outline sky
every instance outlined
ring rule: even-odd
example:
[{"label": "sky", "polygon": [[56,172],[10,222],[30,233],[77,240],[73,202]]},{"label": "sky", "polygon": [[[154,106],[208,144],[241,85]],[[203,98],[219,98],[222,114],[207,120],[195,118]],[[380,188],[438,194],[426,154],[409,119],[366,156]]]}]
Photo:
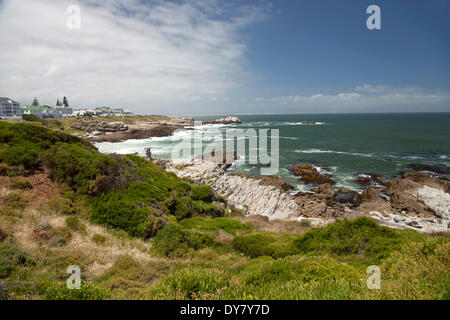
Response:
[{"label": "sky", "polygon": [[[446,0],[339,0],[188,0],[167,1],[157,0],[0,0],[0,96],[11,98],[25,104],[30,104],[35,96],[43,104],[53,105],[65,95],[73,108],[106,106],[126,108],[137,114],[194,115],[223,114],[388,112],[450,112],[450,1]],[[369,5],[379,5],[382,29],[369,30],[365,24],[369,16],[365,11]],[[68,22],[74,22],[74,12],[67,10],[72,4],[80,8],[80,29],[68,28]]]}]

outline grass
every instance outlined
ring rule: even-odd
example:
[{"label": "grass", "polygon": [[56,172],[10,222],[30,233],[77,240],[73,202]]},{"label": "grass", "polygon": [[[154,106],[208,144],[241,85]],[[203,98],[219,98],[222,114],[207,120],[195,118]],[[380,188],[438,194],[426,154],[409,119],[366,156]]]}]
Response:
[{"label": "grass", "polygon": [[221,217],[213,219],[207,219],[199,217],[193,217],[195,218],[183,219],[179,223],[182,227],[193,230],[206,231],[217,231],[222,230],[230,234],[235,235],[239,232],[248,232],[252,229],[250,225],[241,222],[230,218],[225,217]]}]

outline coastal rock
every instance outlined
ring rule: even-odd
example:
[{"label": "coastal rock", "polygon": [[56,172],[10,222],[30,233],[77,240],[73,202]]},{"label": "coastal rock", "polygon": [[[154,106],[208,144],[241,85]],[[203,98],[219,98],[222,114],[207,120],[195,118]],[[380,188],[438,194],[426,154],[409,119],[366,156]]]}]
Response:
[{"label": "coastal rock", "polygon": [[318,170],[313,166],[309,164],[305,163],[300,163],[302,164],[296,164],[291,167],[291,171],[294,175],[299,176],[300,176],[300,180],[308,184],[335,184],[335,182],[330,178],[324,175],[320,174]]},{"label": "coastal rock", "polygon": [[358,174],[357,180],[356,182],[360,185],[365,186],[369,186],[371,185],[388,187],[389,183],[390,182],[387,182],[383,181],[381,177],[375,174],[360,174],[359,176]]},{"label": "coastal rock", "polygon": [[429,186],[423,186],[417,190],[418,197],[424,202],[424,204],[428,206],[438,217],[446,219],[450,219],[450,194],[438,189],[427,187]]},{"label": "coastal rock", "polygon": [[360,202],[360,196],[356,191],[346,188],[340,188],[337,192],[335,196],[335,200],[342,203],[350,203],[354,205],[358,205]]},{"label": "coastal rock", "polygon": [[113,132],[117,132],[124,131],[128,130],[128,126],[121,122],[110,122],[99,120],[89,120],[87,121],[85,120],[72,124],[72,128],[85,131],[90,133],[94,133],[95,135],[99,135],[99,133]]},{"label": "coastal rock", "polygon": [[[266,216],[270,221],[279,219],[284,220],[297,220],[308,219],[315,225],[326,225],[338,219],[346,218],[350,219],[359,216],[367,216],[372,218],[382,225],[397,228],[407,228],[427,233],[448,230],[448,219],[440,218],[436,212],[447,213],[448,203],[441,200],[444,186],[438,185],[438,193],[434,190],[417,191],[423,185],[411,179],[418,179],[422,180],[426,178],[412,174],[408,177],[392,181],[387,189],[370,187],[360,195],[353,190],[342,188],[335,192],[330,184],[320,185],[309,192],[302,192],[292,195],[284,191],[282,186],[285,181],[279,180],[275,177],[264,178],[258,177],[250,177],[244,174],[234,174],[226,172],[226,167],[211,161],[203,161],[201,156],[199,159],[166,161],[167,169],[175,173],[180,177],[192,179],[197,182],[210,184],[212,188],[228,207],[237,209],[246,214]],[[381,190],[394,198],[394,204],[382,198]],[[310,165],[301,164],[295,170],[312,170]],[[405,206],[411,208],[418,205],[417,212],[404,208],[405,198],[411,200]],[[436,186],[436,180],[428,180],[429,187]]]},{"label": "coastal rock", "polygon": [[336,192],[332,186],[330,184],[326,183],[314,188],[312,188],[311,191],[315,193],[316,193],[317,196],[327,198],[332,198],[334,199]]},{"label": "coastal rock", "polygon": [[294,189],[294,186],[293,186],[289,184],[282,178],[275,176],[271,175],[261,176],[248,176],[244,174],[236,174],[230,173],[230,175],[234,175],[244,177],[244,178],[260,180],[262,185],[271,186],[273,186],[283,191],[288,191]]},{"label": "coastal rock", "polygon": [[181,128],[177,126],[171,125],[165,124],[154,124],[143,126],[138,126],[134,125],[129,127],[126,131],[107,132],[104,134],[97,136],[91,136],[90,139],[91,141],[100,142],[119,142],[128,140],[133,139],[146,139],[152,137],[160,137],[171,136],[176,130]]},{"label": "coastal rock", "polygon": [[212,122],[208,122],[208,123],[223,124],[241,124],[242,122],[238,117],[232,116],[228,116],[228,117],[217,119],[216,120]]},{"label": "coastal rock", "polygon": [[359,212],[369,213],[375,211],[382,213],[384,215],[388,214],[392,212],[391,206],[389,202],[381,198],[381,193],[379,189],[372,187],[370,187],[364,191],[361,196],[361,203],[358,208]]},{"label": "coastal rock", "polygon": [[318,124],[314,121],[302,121],[301,124],[304,125],[315,125]]}]

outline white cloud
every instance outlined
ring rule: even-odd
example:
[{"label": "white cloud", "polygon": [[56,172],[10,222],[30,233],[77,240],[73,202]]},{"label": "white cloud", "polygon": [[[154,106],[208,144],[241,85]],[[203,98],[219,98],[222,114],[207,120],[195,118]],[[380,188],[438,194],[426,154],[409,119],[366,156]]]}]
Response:
[{"label": "white cloud", "polygon": [[[137,0],[81,0],[75,1],[33,0],[5,0],[0,8],[0,38],[2,42],[0,53],[0,95],[9,96],[24,103],[30,103],[33,97],[37,96],[41,102],[50,104],[65,95],[74,106],[97,105],[123,106],[141,113],[154,113],[182,112],[183,105],[200,101],[228,101],[227,91],[241,84],[249,75],[245,68],[246,45],[239,38],[244,27],[264,19],[266,9],[262,6],[232,6],[226,1],[212,1],[200,0],[177,3],[155,0],[150,3]],[[81,8],[81,30],[67,30],[67,6],[77,3]]]},{"label": "white cloud", "polygon": [[[284,96],[272,98],[260,98],[256,101],[263,102],[276,102],[285,105],[286,110],[295,107],[307,112],[324,112],[331,110],[338,112],[360,112],[392,111],[390,107],[395,106],[397,111],[426,111],[431,106],[440,106],[443,111],[449,111],[450,97],[450,92],[446,92],[432,91],[417,87],[405,87],[373,86],[365,84],[356,87],[346,92],[331,94],[316,94],[309,96]],[[417,109],[418,107],[423,109]]]}]

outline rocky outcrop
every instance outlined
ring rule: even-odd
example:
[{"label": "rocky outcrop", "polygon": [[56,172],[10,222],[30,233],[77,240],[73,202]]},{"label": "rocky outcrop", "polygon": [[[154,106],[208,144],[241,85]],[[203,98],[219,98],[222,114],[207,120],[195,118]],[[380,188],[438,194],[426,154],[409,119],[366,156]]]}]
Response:
[{"label": "rocky outcrop", "polygon": [[204,124],[224,124],[226,125],[231,124],[240,124],[243,122],[237,117],[233,116],[229,116],[227,117],[214,120],[216,121],[204,122]]},{"label": "rocky outcrop", "polygon": [[251,179],[259,180],[261,181],[261,185],[269,186],[273,186],[285,192],[293,189],[295,187],[289,184],[282,178],[275,176],[271,175],[259,176],[248,176],[244,174],[236,173],[230,173],[229,175],[235,176],[239,176],[244,178]]},{"label": "rocky outcrop", "polygon": [[71,127],[75,129],[85,131],[90,133],[97,132],[98,134],[108,132],[119,132],[128,130],[128,126],[121,122],[110,122],[99,120],[85,120],[78,122],[74,123]]},{"label": "rocky outcrop", "polygon": [[335,182],[330,178],[320,173],[315,167],[310,164],[304,163],[300,163],[302,164],[297,164],[292,166],[291,168],[291,172],[296,176],[300,176],[300,180],[308,184],[334,184]]},{"label": "rocky outcrop", "polygon": [[304,125],[315,125],[318,124],[314,121],[302,121],[301,124]]},{"label": "rocky outcrop", "polygon": [[366,186],[379,186],[388,187],[389,183],[382,180],[382,179],[379,175],[373,174],[361,174],[357,176],[357,180],[356,181],[359,185]]},{"label": "rocky outcrop", "polygon": [[[256,214],[268,217],[269,220],[308,220],[315,225],[325,225],[338,219],[365,216],[371,217],[383,225],[398,228],[408,228],[424,232],[448,231],[448,220],[450,195],[446,192],[444,184],[437,179],[423,176],[416,173],[410,173],[399,179],[391,181],[388,188],[384,187],[370,187],[365,190],[361,194],[351,189],[341,188],[337,191],[328,183],[321,184],[307,192],[299,192],[293,196],[285,191],[292,187],[284,179],[274,176],[248,176],[244,174],[235,174],[226,172],[227,167],[219,163],[203,159],[209,157],[199,157],[198,159],[165,161],[165,168],[181,177],[192,179],[197,182],[210,184],[217,195],[225,199],[228,207],[237,208],[248,214]],[[305,164],[300,164],[292,169],[297,173],[314,172],[315,167]]]},{"label": "rocky outcrop", "polygon": [[438,189],[432,188],[425,185],[417,190],[417,194],[419,199],[439,217],[445,219],[450,219],[450,194]]}]

